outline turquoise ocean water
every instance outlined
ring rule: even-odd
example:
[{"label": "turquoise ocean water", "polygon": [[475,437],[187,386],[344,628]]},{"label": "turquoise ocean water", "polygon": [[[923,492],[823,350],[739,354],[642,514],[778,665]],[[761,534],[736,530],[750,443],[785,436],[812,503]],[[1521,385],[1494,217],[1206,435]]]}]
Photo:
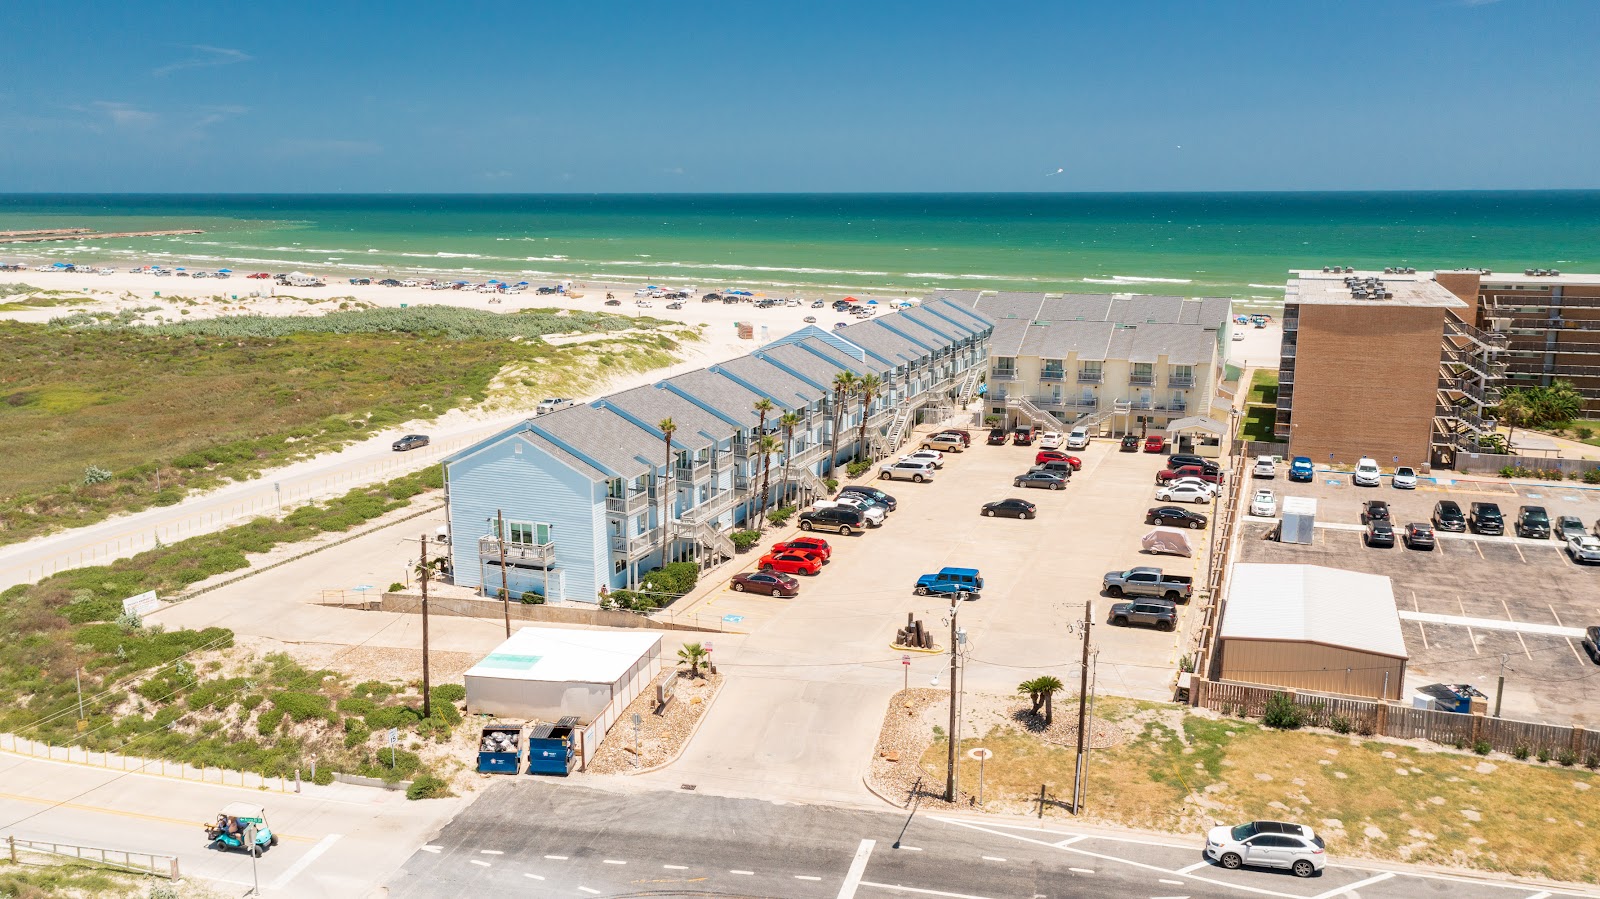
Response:
[{"label": "turquoise ocean water", "polygon": [[557,277],[813,292],[895,288],[915,293],[945,288],[1160,293],[1280,299],[1287,270],[1321,265],[1524,268],[1600,271],[1600,192],[1186,193],[1180,194],[506,195],[0,195],[0,230],[70,227],[116,230],[205,229],[202,235],[0,246],[0,260],[38,259],[181,265],[281,272],[456,275],[475,280],[494,276],[537,283]]}]

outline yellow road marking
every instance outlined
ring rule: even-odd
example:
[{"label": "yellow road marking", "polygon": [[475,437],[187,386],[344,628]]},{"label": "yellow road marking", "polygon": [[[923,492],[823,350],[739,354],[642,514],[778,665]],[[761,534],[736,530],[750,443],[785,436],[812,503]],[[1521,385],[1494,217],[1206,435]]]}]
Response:
[{"label": "yellow road marking", "polygon": [[[0,799],[26,802],[68,809],[121,816],[141,820],[192,827],[198,830],[202,829],[207,822],[190,819],[180,819],[100,807],[68,802],[62,803],[47,799],[0,792]],[[309,843],[315,842],[314,838],[279,834],[281,840]]]}]

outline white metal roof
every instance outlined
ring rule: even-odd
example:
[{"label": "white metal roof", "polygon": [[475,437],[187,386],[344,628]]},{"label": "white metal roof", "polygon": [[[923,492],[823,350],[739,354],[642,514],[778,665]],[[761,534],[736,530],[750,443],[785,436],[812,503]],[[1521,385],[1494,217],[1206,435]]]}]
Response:
[{"label": "white metal roof", "polygon": [[1389,577],[1311,565],[1242,563],[1233,566],[1226,609],[1219,633],[1220,638],[1311,642],[1403,659],[1408,658]]},{"label": "white metal roof", "polygon": [[520,629],[466,673],[466,677],[551,682],[613,684],[626,675],[632,666],[662,641],[659,634],[647,632],[624,632],[525,627]]},{"label": "white metal roof", "polygon": [[1284,514],[1294,514],[1315,515],[1317,508],[1317,498],[1296,496],[1285,496],[1282,500],[1282,507]]}]

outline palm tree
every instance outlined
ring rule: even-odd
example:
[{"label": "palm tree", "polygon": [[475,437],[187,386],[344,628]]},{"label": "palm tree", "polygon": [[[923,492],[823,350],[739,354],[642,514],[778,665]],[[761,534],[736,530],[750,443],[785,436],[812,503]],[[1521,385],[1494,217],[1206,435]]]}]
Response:
[{"label": "palm tree", "polygon": [[1514,452],[1512,441],[1516,427],[1528,414],[1530,410],[1529,398],[1523,388],[1508,388],[1503,393],[1500,401],[1497,406],[1497,413],[1508,424],[1508,434],[1506,441],[1508,452]]},{"label": "palm tree", "polygon": [[1564,424],[1579,416],[1582,410],[1583,399],[1571,382],[1563,380],[1555,380],[1549,387],[1540,389],[1538,408],[1542,425]]},{"label": "palm tree", "polygon": [[[769,399],[761,398],[753,404],[753,408],[758,414],[758,428],[753,432],[750,447],[752,453],[758,452],[761,443],[761,439],[765,434],[765,423],[768,413],[773,411],[777,408]],[[757,469],[750,472],[747,490],[747,498],[751,498],[750,507],[747,511],[747,522],[755,507],[764,504],[764,499],[761,504],[753,501],[753,492],[756,487],[756,481],[760,473]],[[756,529],[760,529],[759,522]]]},{"label": "palm tree", "polygon": [[1064,685],[1060,679],[1053,676],[1041,676],[1023,682],[1017,686],[1018,695],[1027,695],[1032,703],[1031,714],[1038,715],[1042,706],[1044,710],[1044,725],[1048,728],[1053,722],[1053,695],[1064,690]]},{"label": "palm tree", "polygon": [[787,500],[790,481],[790,464],[793,454],[793,439],[795,429],[802,423],[802,419],[797,413],[789,412],[779,418],[778,423],[783,432],[784,474],[780,493],[782,498],[780,505]]},{"label": "palm tree", "polygon": [[871,402],[876,397],[883,386],[882,380],[876,375],[870,373],[858,379],[856,387],[861,405],[861,422],[859,427],[858,450],[858,459],[865,460],[869,457],[866,441],[866,434],[868,426],[868,414]]},{"label": "palm tree", "polygon": [[661,516],[663,556],[663,566],[669,561],[668,554],[670,550],[669,504],[668,489],[673,459],[672,439],[677,427],[670,417],[660,421],[657,426],[663,434],[665,449],[665,464],[659,489],[662,495]]},{"label": "palm tree", "polygon": [[770,493],[770,456],[781,447],[779,439],[772,435],[763,435],[758,442],[758,446],[762,463],[762,479],[761,494],[757,530],[764,530],[765,521]]},{"label": "palm tree", "polygon": [[840,371],[834,378],[832,384],[834,393],[832,415],[831,448],[827,473],[834,474],[838,453],[838,440],[839,432],[842,428],[846,400],[856,390],[857,379],[852,371]]},{"label": "palm tree", "polygon": [[1017,687],[1017,695],[1027,695],[1032,706],[1029,714],[1038,715],[1043,704],[1043,696],[1037,688],[1037,678],[1023,681]]},{"label": "palm tree", "polygon": [[705,661],[708,654],[700,642],[686,643],[678,652],[678,659],[689,664],[692,676],[699,676],[701,666]]}]

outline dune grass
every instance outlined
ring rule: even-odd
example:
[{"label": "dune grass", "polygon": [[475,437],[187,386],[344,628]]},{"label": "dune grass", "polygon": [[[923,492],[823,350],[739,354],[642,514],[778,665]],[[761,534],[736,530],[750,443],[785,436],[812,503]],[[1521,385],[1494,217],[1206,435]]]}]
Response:
[{"label": "dune grass", "polygon": [[[524,373],[517,383],[559,395],[580,395],[586,387],[615,372],[656,368],[675,359],[676,335],[649,331],[657,323],[584,312],[558,316],[552,309],[509,315],[454,309],[437,312],[425,308],[338,312],[314,318],[237,317],[142,327],[83,313],[45,325],[2,322],[0,334],[11,360],[0,375],[0,448],[9,474],[0,493],[0,544],[17,542],[55,529],[89,524],[112,514],[178,502],[187,494],[339,447],[413,418],[428,418],[484,400],[496,378],[506,369]],[[634,329],[602,342],[555,348],[539,336],[562,331],[607,331]]]},{"label": "dune grass", "polygon": [[[1119,746],[1091,753],[1087,817],[1128,826],[1197,833],[1215,821],[1279,818],[1310,824],[1328,839],[1330,854],[1462,866],[1488,871],[1588,883],[1597,882],[1600,776],[1593,771],[1450,752],[1321,733],[1270,731],[1253,722],[1197,716],[1170,706],[1113,699],[1101,702],[1109,717],[1122,716],[1125,738]],[[995,753],[985,770],[986,805],[997,810],[1032,811],[1041,782],[1055,799],[1070,796],[1075,752],[1016,731],[999,731],[962,742],[962,748],[982,745]],[[921,766],[935,779],[944,776],[945,740],[938,738],[923,757]],[[962,789],[976,793],[977,765],[967,763],[962,769]]]}]

